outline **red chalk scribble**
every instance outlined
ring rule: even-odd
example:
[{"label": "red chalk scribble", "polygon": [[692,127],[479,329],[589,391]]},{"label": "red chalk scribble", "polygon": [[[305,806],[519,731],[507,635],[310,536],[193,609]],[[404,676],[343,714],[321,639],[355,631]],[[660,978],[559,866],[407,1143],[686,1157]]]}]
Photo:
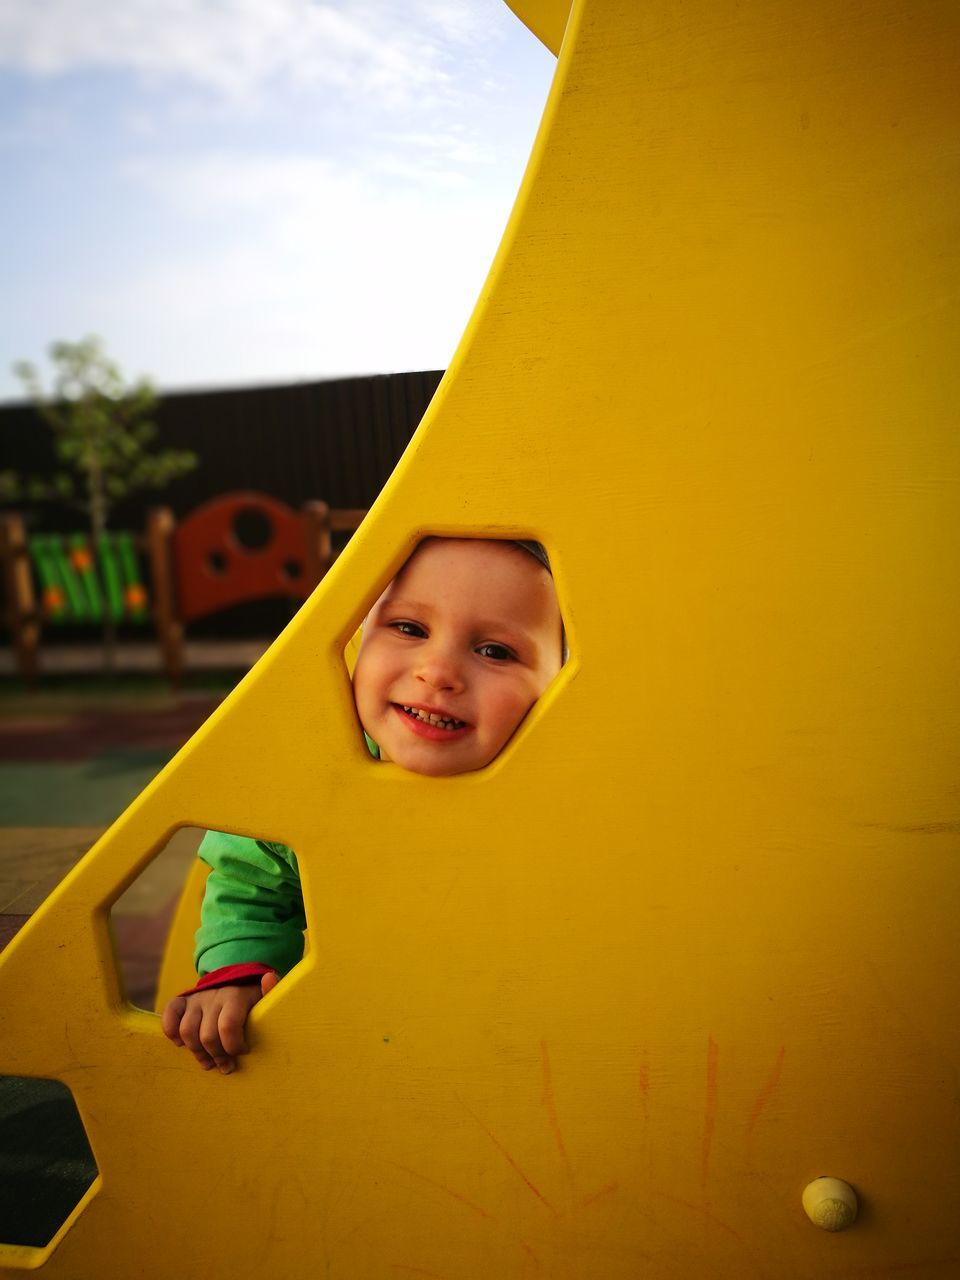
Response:
[{"label": "red chalk scribble", "polygon": [[487,1136],[510,1166],[527,1187],[548,1210],[556,1216],[557,1210],[547,1199],[523,1171],[501,1142],[492,1132],[461,1100],[461,1104],[474,1121]]},{"label": "red chalk scribble", "polygon": [[652,1191],[651,1193],[654,1197],[683,1208],[715,1225],[725,1232],[746,1250],[746,1242],[736,1230],[723,1220],[717,1216],[704,1204],[694,1203],[664,1192]]},{"label": "red chalk scribble", "polygon": [[595,1192],[581,1199],[580,1204],[581,1208],[587,1207],[605,1196],[613,1193],[619,1189],[619,1182],[610,1182]]},{"label": "red chalk scribble", "polygon": [[519,1243],[521,1247],[533,1262],[538,1271],[540,1268],[540,1260],[538,1256],[532,1248],[527,1242],[520,1240]]},{"label": "red chalk scribble", "polygon": [[404,1165],[391,1162],[395,1168],[439,1190],[470,1209],[484,1219],[490,1221],[495,1220],[490,1213],[463,1194],[446,1185]]},{"label": "red chalk scribble", "polygon": [[776,1060],[768,1077],[756,1098],[747,1125],[747,1139],[751,1138],[762,1113],[772,1097],[779,1083],[782,1073],[785,1055],[785,1045],[781,1045]]},{"label": "red chalk scribble", "polygon": [[637,1080],[639,1090],[644,1103],[646,1102],[650,1086],[650,1074],[648,1065],[645,1061],[641,1060],[638,1067]]},{"label": "red chalk scribble", "polygon": [[547,1044],[542,1039],[541,1048],[543,1091],[543,1099],[549,1122],[559,1153],[572,1188],[576,1194],[574,1176],[563,1137],[556,1106],[550,1060]]},{"label": "red chalk scribble", "polygon": [[708,1038],[706,1070],[706,1094],[701,1169],[701,1185],[705,1192],[708,1178],[717,1111],[719,1074],[719,1047],[711,1034]]}]

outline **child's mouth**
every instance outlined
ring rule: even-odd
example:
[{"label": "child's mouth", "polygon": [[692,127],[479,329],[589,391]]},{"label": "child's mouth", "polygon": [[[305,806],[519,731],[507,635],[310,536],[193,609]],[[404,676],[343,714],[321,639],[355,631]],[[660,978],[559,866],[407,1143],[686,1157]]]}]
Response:
[{"label": "child's mouth", "polygon": [[447,716],[423,710],[412,706],[400,704],[400,709],[407,717],[423,724],[432,726],[448,732],[452,732],[466,727],[466,722]]}]

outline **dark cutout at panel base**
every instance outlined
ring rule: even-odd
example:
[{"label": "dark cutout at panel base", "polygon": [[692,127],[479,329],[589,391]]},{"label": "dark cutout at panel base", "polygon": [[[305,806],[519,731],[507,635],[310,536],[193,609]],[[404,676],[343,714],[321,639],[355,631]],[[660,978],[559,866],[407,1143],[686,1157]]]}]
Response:
[{"label": "dark cutout at panel base", "polygon": [[70,1090],[61,1082],[49,1079],[1,1076],[0,1087],[0,1243],[32,1247],[45,1247],[65,1222],[99,1173],[76,1105]]}]

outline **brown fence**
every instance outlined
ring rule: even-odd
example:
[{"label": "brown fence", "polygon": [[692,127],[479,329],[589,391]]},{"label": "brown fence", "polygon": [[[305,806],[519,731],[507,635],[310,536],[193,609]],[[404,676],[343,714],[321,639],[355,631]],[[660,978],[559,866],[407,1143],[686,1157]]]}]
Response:
[{"label": "brown fence", "polygon": [[[114,529],[144,530],[149,509],[162,503],[182,517],[210,498],[230,491],[256,489],[296,507],[316,497],[337,508],[366,508],[372,504],[417,427],[443,374],[437,371],[358,377],[287,386],[164,394],[155,416],[158,448],[186,448],[199,455],[197,470],[159,491],[146,491],[119,503],[110,520]],[[24,475],[49,476],[57,467],[50,430],[28,404],[0,405],[0,472],[11,468]],[[195,624],[191,633],[198,637],[272,636],[285,624],[295,606],[285,600],[245,604]],[[61,503],[22,505],[31,532],[66,532],[82,527],[82,515]],[[56,629],[56,639],[72,645],[90,640],[89,631],[69,624]],[[8,643],[4,628],[0,626],[0,646]]]},{"label": "brown fence", "polygon": [[[187,448],[199,455],[200,465],[193,473],[171,484],[161,495],[149,491],[126,500],[115,512],[114,527],[143,528],[147,509],[161,501],[182,515],[214,495],[238,489],[260,489],[296,507],[309,498],[320,498],[337,507],[369,507],[385,483],[427,407],[443,373],[437,371],[357,377],[287,386],[165,394],[157,410],[158,448]],[[49,429],[27,404],[0,405],[0,470],[13,469],[25,474],[49,475],[56,466]],[[31,511],[32,526],[52,531],[76,527],[78,516],[52,503]]]}]

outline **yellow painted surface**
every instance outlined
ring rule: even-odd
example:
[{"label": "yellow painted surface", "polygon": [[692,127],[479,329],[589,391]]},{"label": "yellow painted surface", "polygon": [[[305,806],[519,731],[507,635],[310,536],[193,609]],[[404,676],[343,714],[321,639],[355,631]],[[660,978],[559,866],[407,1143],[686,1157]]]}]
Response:
[{"label": "yellow painted surface", "polygon": [[[427,418],[370,518],[306,608],[245,682],[75,871],[2,957],[2,1071],[57,1076],[73,1088],[96,1150],[102,1181],[46,1265],[57,1280],[139,1276],[631,1280],[957,1275],[960,1271],[958,643],[960,185],[957,166],[960,15],[954,3],[581,0],[575,5],[531,167],[487,288]],[[426,532],[540,535],[553,556],[573,654],[567,669],[504,754],[483,774],[432,781],[368,760],[338,656],[369,601]],[[105,922],[106,907],[180,821],[288,841],[300,854],[313,944],[309,958],[253,1014],[255,1052],[231,1078],[207,1075],[162,1039],[156,1018],[124,1008]],[[802,1189],[821,1173],[849,1182],[861,1208],[849,1231],[818,1231],[802,1211]]]},{"label": "yellow painted surface", "polygon": [[510,8],[527,26],[555,55],[559,54],[564,32],[572,6],[572,0],[505,0]]}]

